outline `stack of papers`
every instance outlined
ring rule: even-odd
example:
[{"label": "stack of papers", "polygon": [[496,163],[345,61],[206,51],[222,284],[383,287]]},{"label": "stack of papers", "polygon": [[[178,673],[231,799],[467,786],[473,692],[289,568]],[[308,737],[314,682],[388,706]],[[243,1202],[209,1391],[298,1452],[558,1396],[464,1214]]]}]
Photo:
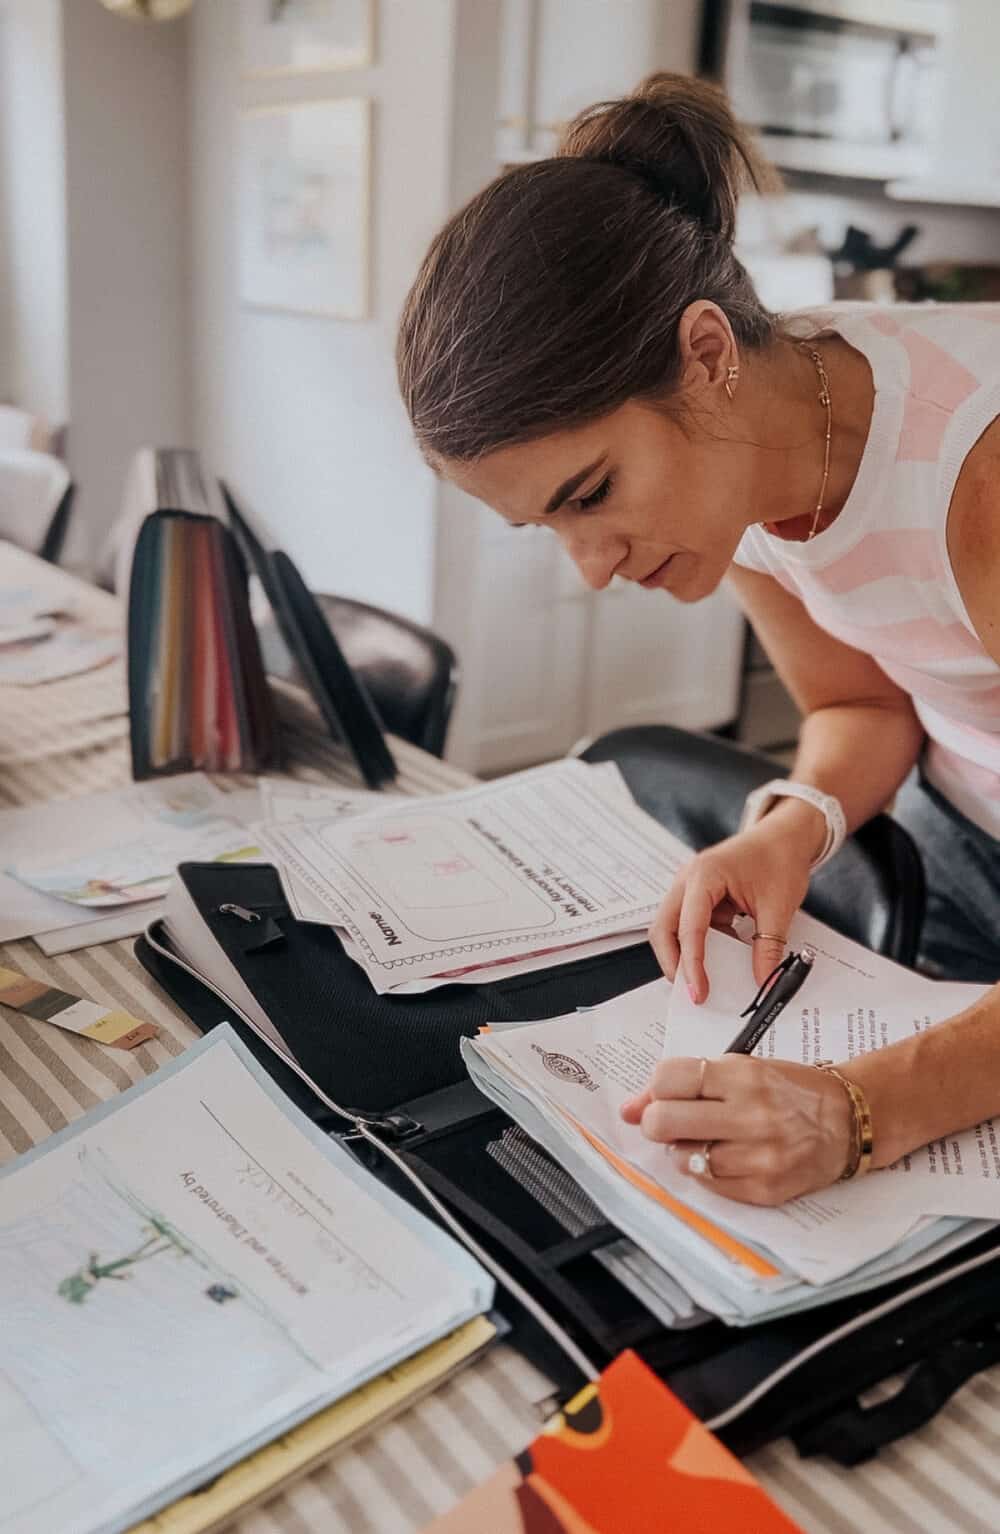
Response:
[{"label": "stack of papers", "polygon": [[137,933],[161,911],[160,901],[180,860],[258,856],[247,826],[261,814],[257,789],[223,791],[202,773],[192,773],[71,799],[0,812],[0,846],[4,850],[0,878],[0,942],[34,936],[49,954]]},{"label": "stack of papers", "polygon": [[[931,1262],[981,1233],[1000,1207],[1000,1143],[989,1122],[906,1157],[893,1167],[772,1209],[723,1199],[708,1182],[677,1173],[666,1150],[620,1119],[620,1104],[643,1089],[662,1056],[712,1057],[723,1053],[737,1031],[739,1014],[754,993],[750,947],[720,933],[709,932],[706,962],[712,986],[710,1001],[696,1008],[683,989],[659,981],[589,1011],[541,1023],[495,1027],[463,1047],[469,1070],[477,1085],[569,1171],[603,1213],[653,1261],[668,1296],[679,1284],[693,1304],[736,1325],[786,1314],[884,1283]],[[792,944],[812,943],[819,956],[799,998],[780,1015],[756,1051],[766,1057],[815,1063],[883,1048],[964,1009],[984,988],[928,981],[870,953],[800,913],[792,927]]]},{"label": "stack of papers", "polygon": [[82,620],[65,600],[54,604],[51,595],[28,585],[12,585],[0,588],[0,683],[31,686],[79,674],[94,669],[121,654],[121,637],[116,626],[101,627]]},{"label": "stack of papers", "polygon": [[298,917],[334,926],[379,993],[417,991],[459,980],[471,983],[537,969],[640,942],[677,869],[690,855],[684,845],[635,805],[616,767],[567,760],[453,793],[350,816],[337,813],[255,828],[262,849],[275,860],[291,907]]},{"label": "stack of papers", "polygon": [[0,1492],[0,1526],[11,1534],[115,1534],[212,1479],[233,1463],[480,1314],[492,1304],[493,1281],[457,1243],[364,1171],[348,1152],[294,1109],[224,1025],[172,1064],[16,1162],[0,1178],[0,1424],[4,1453]]}]

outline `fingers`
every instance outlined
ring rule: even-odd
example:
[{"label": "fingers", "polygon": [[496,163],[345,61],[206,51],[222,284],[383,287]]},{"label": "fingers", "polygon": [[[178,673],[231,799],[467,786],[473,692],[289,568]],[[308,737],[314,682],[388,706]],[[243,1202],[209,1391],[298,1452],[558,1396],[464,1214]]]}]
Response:
[{"label": "fingers", "polygon": [[682,1175],[724,1197],[737,1202],[769,1207],[781,1205],[802,1189],[795,1182],[795,1173],[784,1164],[775,1146],[737,1141],[717,1141],[709,1145],[709,1162],[711,1176],[693,1173],[690,1168],[691,1152],[704,1152],[706,1141],[700,1141],[684,1144],[675,1144],[670,1154],[673,1165]]},{"label": "fingers", "polygon": [[655,1068],[648,1084],[647,1093],[650,1098],[674,1099],[723,1098],[727,1093],[720,1088],[721,1083],[728,1084],[733,1074],[731,1060],[705,1060],[694,1057],[676,1057],[660,1061]]},{"label": "fingers", "polygon": [[689,1162],[692,1151],[703,1151],[706,1142],[710,1142],[710,1155],[711,1181],[751,1180],[762,1185],[776,1185],[788,1168],[779,1149],[773,1142],[758,1140],[736,1134],[730,1139],[716,1139],[699,1133],[691,1142],[675,1141],[671,1154],[673,1165],[686,1176],[696,1176],[690,1170]]},{"label": "fingers", "polygon": [[761,901],[755,913],[755,930],[764,935],[755,938],[752,944],[754,977],[758,984],[762,984],[787,954],[787,936],[796,907],[789,908],[785,903],[773,903],[766,899]]},{"label": "fingers", "polygon": [[620,1113],[624,1121],[631,1124],[639,1124],[645,1110],[655,1097],[666,1098],[675,1097],[693,1099],[698,1098],[702,1093],[709,1063],[697,1058],[678,1057],[674,1059],[660,1062],[654,1071],[649,1084],[643,1092],[622,1103]]},{"label": "fingers", "polygon": [[649,940],[664,973],[672,981],[680,977],[687,986],[692,1002],[701,1003],[709,995],[709,982],[704,963],[706,934],[720,910],[728,921],[735,909],[742,909],[731,897],[725,878],[710,862],[697,858],[682,871],[662,903],[648,931]]},{"label": "fingers", "polygon": [[648,931],[648,938],[663,972],[670,981],[674,980],[681,951],[676,939],[676,931],[684,890],[683,878],[679,878],[673,885],[661,904]]},{"label": "fingers", "polygon": [[696,876],[689,881],[686,887],[678,921],[677,938],[680,950],[680,964],[692,1002],[699,1003],[705,1000],[709,993],[709,981],[704,965],[706,934],[711,924],[715,906],[726,894],[725,887]]},{"label": "fingers", "polygon": [[648,1090],[632,1098],[627,1100],[621,1105],[620,1112],[622,1119],[629,1124],[639,1124],[645,1109],[651,1100],[651,1095]]},{"label": "fingers", "polygon": [[700,1142],[749,1138],[760,1132],[761,1126],[751,1111],[736,1110],[730,1104],[703,1100],[687,1101],[654,1099],[645,1106],[638,1120],[643,1136],[651,1141],[672,1145],[682,1142]]}]

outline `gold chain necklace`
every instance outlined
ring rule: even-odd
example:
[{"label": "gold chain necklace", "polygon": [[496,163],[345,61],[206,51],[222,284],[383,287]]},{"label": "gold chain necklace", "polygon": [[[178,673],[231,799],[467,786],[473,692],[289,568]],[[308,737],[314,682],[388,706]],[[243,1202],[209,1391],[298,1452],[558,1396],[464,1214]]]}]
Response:
[{"label": "gold chain necklace", "polygon": [[824,407],[826,412],[826,425],[823,470],[818,500],[813,515],[811,526],[806,541],[810,541],[817,535],[819,519],[823,508],[829,474],[832,430],[832,404],[828,378],[821,355],[814,349],[800,342],[800,348],[812,361],[816,369],[820,384],[819,401]]}]

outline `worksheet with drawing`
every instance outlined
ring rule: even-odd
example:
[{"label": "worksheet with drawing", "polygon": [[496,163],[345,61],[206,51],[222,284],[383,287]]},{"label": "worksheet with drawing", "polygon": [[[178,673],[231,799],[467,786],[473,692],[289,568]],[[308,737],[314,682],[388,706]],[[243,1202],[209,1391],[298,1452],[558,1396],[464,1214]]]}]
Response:
[{"label": "worksheet with drawing", "polygon": [[0,1415],[0,1529],[5,1534],[52,1534],[56,1530],[118,1530],[162,1501],[165,1487],[179,1494],[303,1416],[481,1310],[488,1299],[478,1267],[435,1229],[385,1194],[341,1149],[296,1118],[226,1027],[78,1132],[72,1129],[10,1169],[0,1181]]},{"label": "worksheet with drawing", "polygon": [[510,779],[356,820],[316,819],[300,825],[264,827],[263,838],[283,866],[328,907],[330,922],[346,928],[376,986],[438,974],[465,965],[644,928],[690,851],[642,811],[603,774],[573,761],[520,774]]}]

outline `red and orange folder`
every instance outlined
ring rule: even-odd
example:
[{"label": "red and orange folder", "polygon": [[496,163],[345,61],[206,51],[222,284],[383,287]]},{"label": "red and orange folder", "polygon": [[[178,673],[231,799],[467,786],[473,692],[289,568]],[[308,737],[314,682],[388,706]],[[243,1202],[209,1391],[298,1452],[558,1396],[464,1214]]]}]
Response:
[{"label": "red and orange folder", "polygon": [[801,1530],[769,1497],[747,1469],[690,1412],[631,1351],[626,1351],[567,1405],[525,1451],[425,1530],[425,1534],[655,1534],[801,1534]]}]

